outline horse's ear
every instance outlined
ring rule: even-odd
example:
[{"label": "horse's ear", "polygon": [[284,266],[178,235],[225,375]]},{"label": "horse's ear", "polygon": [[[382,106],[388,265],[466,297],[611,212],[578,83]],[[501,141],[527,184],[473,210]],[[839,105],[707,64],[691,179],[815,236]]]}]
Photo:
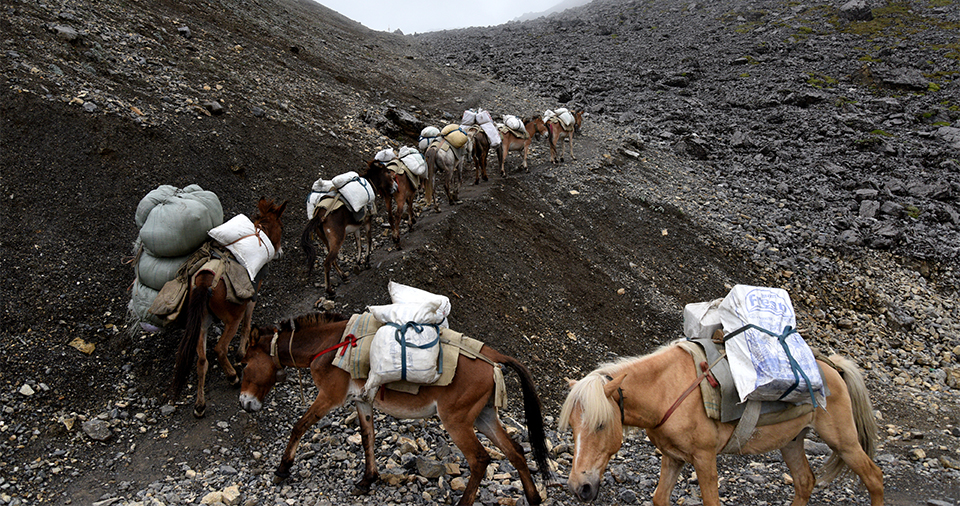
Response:
[{"label": "horse's ear", "polygon": [[288,201],[284,201],[278,208],[276,213],[278,217],[282,215],[287,205]]},{"label": "horse's ear", "polygon": [[626,377],[626,373],[622,373],[624,374],[619,375],[608,382],[604,387],[604,394],[608,397],[612,397],[616,394],[622,383]]},{"label": "horse's ear", "polygon": [[256,346],[258,342],[259,336],[259,327],[252,327],[250,331],[249,338],[249,346]]},{"label": "horse's ear", "polygon": [[576,385],[577,381],[570,378],[564,378],[567,382],[568,383],[568,387],[571,388],[575,385]]}]

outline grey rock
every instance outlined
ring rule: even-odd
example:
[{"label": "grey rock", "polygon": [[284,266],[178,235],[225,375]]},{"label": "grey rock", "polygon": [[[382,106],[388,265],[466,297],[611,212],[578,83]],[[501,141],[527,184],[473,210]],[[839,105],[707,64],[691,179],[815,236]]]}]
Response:
[{"label": "grey rock", "polygon": [[113,433],[108,422],[98,419],[92,419],[82,423],[81,428],[88,438],[98,441],[108,441],[113,435]]},{"label": "grey rock", "polygon": [[870,21],[874,18],[872,12],[866,0],[851,0],[841,6],[839,13],[841,17],[849,21]]}]

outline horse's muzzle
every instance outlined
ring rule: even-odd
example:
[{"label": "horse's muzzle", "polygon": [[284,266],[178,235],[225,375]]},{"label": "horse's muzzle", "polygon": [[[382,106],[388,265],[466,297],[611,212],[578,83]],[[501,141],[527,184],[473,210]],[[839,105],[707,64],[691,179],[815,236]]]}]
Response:
[{"label": "horse's muzzle", "polygon": [[239,399],[241,407],[247,412],[258,412],[262,408],[262,404],[255,396],[248,393],[241,393]]},{"label": "horse's muzzle", "polygon": [[598,497],[599,491],[599,484],[584,483],[576,487],[571,489],[578,499],[584,502],[592,502]]}]

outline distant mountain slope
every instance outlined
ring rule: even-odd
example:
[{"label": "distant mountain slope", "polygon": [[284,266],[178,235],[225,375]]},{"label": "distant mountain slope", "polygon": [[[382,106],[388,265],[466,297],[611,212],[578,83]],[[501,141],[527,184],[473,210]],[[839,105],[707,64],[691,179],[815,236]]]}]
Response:
[{"label": "distant mountain slope", "polygon": [[514,19],[515,22],[521,22],[530,20],[556,13],[564,11],[564,10],[588,4],[594,0],[564,0],[564,1],[546,10],[538,12],[528,12]]}]

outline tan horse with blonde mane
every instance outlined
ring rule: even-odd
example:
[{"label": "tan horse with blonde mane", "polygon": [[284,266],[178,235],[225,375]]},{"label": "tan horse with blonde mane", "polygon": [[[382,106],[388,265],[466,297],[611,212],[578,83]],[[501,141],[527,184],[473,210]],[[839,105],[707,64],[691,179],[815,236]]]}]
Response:
[{"label": "tan horse with blonde mane", "polygon": [[[651,354],[604,365],[577,382],[570,381],[571,389],[562,407],[559,423],[560,430],[572,429],[575,445],[575,454],[568,482],[569,489],[582,501],[593,501],[598,495],[602,476],[610,459],[621,447],[625,427],[644,428],[648,437],[662,453],[660,478],[653,495],[654,506],[667,506],[684,463],[692,463],[698,479],[704,506],[719,506],[717,455],[735,432],[736,423],[722,423],[707,416],[699,388],[694,388],[686,400],[676,405],[686,387],[702,382],[689,353],[673,343]],[[882,506],[884,494],[881,470],[873,461],[877,428],[863,378],[853,362],[835,354],[829,359],[837,368],[819,360],[825,384],[830,392],[825,405],[796,418],[769,425],[757,426],[748,441],[740,446],[740,454],[759,454],[779,449],[793,478],[795,493],[792,506],[806,506],[817,481],[805,455],[803,441],[807,431],[812,428],[833,451],[818,481],[826,484],[849,469],[859,476],[869,492],[872,506]]]},{"label": "tan horse with blonde mane", "polygon": [[445,386],[421,385],[416,395],[381,387],[372,401],[361,395],[365,379],[351,379],[351,374],[333,364],[334,357],[341,347],[352,344],[350,340],[341,341],[348,322],[345,317],[326,313],[314,313],[285,322],[279,327],[253,328],[244,364],[240,400],[241,407],[248,412],[260,411],[265,396],[277,381],[277,372],[286,366],[308,368],[318,390],[317,396],[305,414],[295,423],[281,461],[275,472],[278,481],[289,477],[296,450],[304,433],[331,410],[350,402],[356,405],[366,465],[362,479],[356,483],[354,493],[366,493],[379,477],[376,464],[372,409],[376,407],[382,412],[401,419],[439,417],[444,427],[469,464],[470,478],[458,504],[472,505],[491,458],[476,436],[475,427],[504,453],[519,474],[524,494],[529,504],[540,504],[541,498],[526,461],[523,448],[507,434],[499,418],[494,402],[496,386],[493,364],[504,364],[516,373],[523,393],[524,410],[532,451],[544,480],[552,484],[555,480],[548,464],[542,409],[532,375],[522,363],[485,345],[479,351],[488,361],[459,355],[452,382]]}]

